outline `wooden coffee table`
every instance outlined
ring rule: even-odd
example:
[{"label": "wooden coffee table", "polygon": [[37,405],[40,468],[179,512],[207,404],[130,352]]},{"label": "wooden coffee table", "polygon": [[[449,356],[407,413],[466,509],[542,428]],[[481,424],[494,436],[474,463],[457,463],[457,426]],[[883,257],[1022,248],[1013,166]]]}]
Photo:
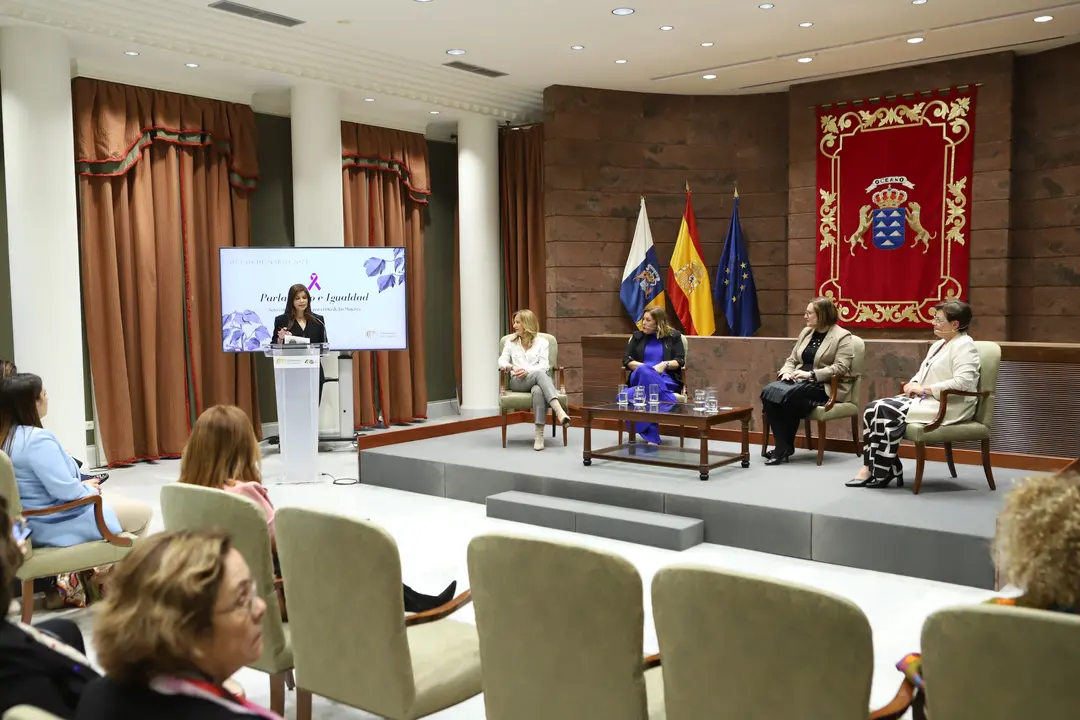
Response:
[{"label": "wooden coffee table", "polygon": [[[612,403],[581,408],[584,430],[583,465],[590,466],[594,458],[678,468],[697,469],[701,480],[707,480],[711,469],[737,462],[744,468],[749,467],[749,429],[752,411],[751,407],[722,407],[715,413],[696,410],[692,404],[667,403],[651,406],[622,406]],[[663,446],[658,447],[636,442],[636,433],[629,432],[629,442],[595,450],[591,446],[591,424],[594,419],[611,419],[620,422],[646,422],[679,427],[681,433],[699,437],[700,445],[699,449]],[[712,427],[733,422],[741,422],[741,454],[708,450],[708,432]]]}]

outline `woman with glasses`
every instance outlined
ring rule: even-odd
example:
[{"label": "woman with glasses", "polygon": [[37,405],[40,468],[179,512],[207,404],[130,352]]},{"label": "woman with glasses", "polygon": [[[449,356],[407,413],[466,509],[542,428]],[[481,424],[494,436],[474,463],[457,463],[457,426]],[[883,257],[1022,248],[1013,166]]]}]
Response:
[{"label": "woman with glasses", "polygon": [[91,682],[83,692],[76,716],[77,720],[134,720],[144,718],[159,720],[224,720],[260,718],[280,720],[279,716],[246,700],[228,679],[241,668],[258,660],[262,651],[262,619],[267,609],[246,563],[224,532],[159,533],[144,540],[111,573],[108,594],[95,624],[93,642],[105,677]]},{"label": "woman with glasses", "polygon": [[[827,404],[830,398],[823,385],[836,376],[845,376],[850,372],[854,358],[853,334],[838,326],[839,316],[834,303],[827,297],[817,297],[809,303],[804,313],[806,326],[801,332],[787,360],[777,373],[777,379],[762,390],[761,397],[765,418],[775,438],[773,450],[766,452],[766,465],[785,464],[794,452],[794,442],[800,422],[810,414],[813,408]],[[851,380],[838,384],[837,401],[843,401],[851,387]]]},{"label": "woman with glasses", "polygon": [[[875,400],[868,404],[863,415],[863,466],[855,477],[845,484],[849,487],[886,488],[895,479],[899,487],[903,486],[903,468],[898,451],[908,423],[929,424],[938,417],[941,395],[944,390],[977,391],[980,373],[979,356],[973,340],[967,333],[972,319],[972,310],[968,304],[957,300],[949,300],[934,306],[933,332],[939,339],[931,348],[915,376],[903,387],[901,395]],[[976,411],[977,397],[951,396],[942,425],[954,424],[970,419]]]}]

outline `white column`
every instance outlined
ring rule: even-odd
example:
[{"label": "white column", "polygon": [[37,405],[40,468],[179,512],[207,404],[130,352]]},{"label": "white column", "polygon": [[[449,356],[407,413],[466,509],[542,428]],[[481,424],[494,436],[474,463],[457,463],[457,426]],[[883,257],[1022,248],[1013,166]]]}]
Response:
[{"label": "white column", "polygon": [[459,225],[460,251],[459,278],[461,317],[462,393],[462,411],[475,413],[498,408],[498,381],[496,369],[496,349],[500,336],[501,281],[499,228],[500,224],[498,127],[495,119],[470,114],[458,122]]},{"label": "white column", "polygon": [[[290,98],[293,171],[293,189],[294,243],[296,247],[344,246],[344,219],[341,144],[341,98],[337,88],[317,83],[301,83],[292,88]],[[340,359],[332,354],[324,358],[323,367],[328,379],[339,378],[339,383],[328,385],[320,407],[319,431],[342,437],[352,437],[353,430],[351,358]],[[313,300],[314,311],[319,312],[319,304]]]},{"label": "white column", "polygon": [[29,27],[5,27],[0,30],[0,88],[2,107],[12,318],[15,360],[20,371],[41,375],[49,397],[49,412],[43,423],[72,455],[85,460],[87,443],[79,255],[75,179],[70,57],[64,36],[51,30]]}]

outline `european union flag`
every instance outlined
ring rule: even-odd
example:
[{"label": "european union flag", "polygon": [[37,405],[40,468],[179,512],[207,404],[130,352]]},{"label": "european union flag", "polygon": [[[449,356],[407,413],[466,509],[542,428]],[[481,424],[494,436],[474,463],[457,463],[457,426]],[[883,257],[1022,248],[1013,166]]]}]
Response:
[{"label": "european union flag", "polygon": [[731,336],[752,336],[760,327],[760,319],[755,284],[745,245],[738,214],[739,197],[736,190],[734,198],[734,208],[714,284],[714,296],[724,311]]}]

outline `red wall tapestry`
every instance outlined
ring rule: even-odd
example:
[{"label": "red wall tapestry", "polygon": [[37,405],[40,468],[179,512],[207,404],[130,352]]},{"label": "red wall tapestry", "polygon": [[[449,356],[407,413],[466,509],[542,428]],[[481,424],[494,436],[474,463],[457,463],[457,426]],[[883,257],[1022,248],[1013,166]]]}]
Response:
[{"label": "red wall tapestry", "polygon": [[833,299],[846,326],[881,328],[916,327],[930,323],[935,303],[948,298],[966,299],[968,287],[971,176],[973,169],[975,86],[874,100],[818,107],[818,153],[817,157],[818,219],[816,275],[819,294]]}]

